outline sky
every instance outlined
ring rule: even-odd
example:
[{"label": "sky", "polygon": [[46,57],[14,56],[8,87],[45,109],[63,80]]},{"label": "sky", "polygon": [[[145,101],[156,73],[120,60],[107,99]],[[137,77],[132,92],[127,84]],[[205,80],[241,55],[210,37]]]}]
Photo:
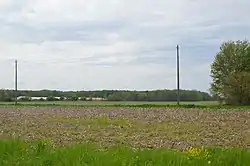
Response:
[{"label": "sky", "polygon": [[18,88],[36,90],[43,89],[66,90],[92,90],[115,89],[140,90],[167,89],[176,89],[176,44],[180,45],[180,73],[181,89],[193,89],[203,91],[208,91],[212,80],[210,76],[210,66],[219,50],[222,43],[228,40],[242,40],[250,38],[250,0],[213,0],[207,1],[197,0],[68,0],[0,0],[0,88],[14,89],[14,60],[18,60]]}]

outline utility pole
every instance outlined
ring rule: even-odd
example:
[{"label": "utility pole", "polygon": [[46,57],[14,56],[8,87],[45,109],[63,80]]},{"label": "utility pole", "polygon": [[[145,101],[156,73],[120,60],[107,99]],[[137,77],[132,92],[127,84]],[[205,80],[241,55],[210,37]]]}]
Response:
[{"label": "utility pole", "polygon": [[179,107],[180,103],[180,63],[179,60],[180,62],[179,51],[179,45],[177,45],[177,104]]},{"label": "utility pole", "polygon": [[17,70],[18,72],[17,65],[17,60],[15,60],[15,103],[17,106],[17,73],[18,75]]}]

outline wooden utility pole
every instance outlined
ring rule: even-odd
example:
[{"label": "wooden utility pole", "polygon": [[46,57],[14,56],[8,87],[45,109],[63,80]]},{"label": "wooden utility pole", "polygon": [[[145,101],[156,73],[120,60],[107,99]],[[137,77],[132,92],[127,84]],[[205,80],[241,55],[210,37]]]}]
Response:
[{"label": "wooden utility pole", "polygon": [[18,75],[17,71],[18,73],[17,64],[17,60],[15,60],[15,104],[17,104],[17,87],[18,89],[17,84],[17,73]]},{"label": "wooden utility pole", "polygon": [[179,48],[180,50],[179,45],[177,45],[177,104],[179,107],[180,103],[180,63],[179,60],[180,62]]}]

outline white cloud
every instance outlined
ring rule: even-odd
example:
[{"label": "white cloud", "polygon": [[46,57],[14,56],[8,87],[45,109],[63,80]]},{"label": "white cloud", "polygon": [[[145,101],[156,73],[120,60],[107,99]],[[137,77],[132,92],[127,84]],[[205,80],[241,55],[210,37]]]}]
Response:
[{"label": "white cloud", "polygon": [[84,43],[77,41],[61,41],[53,42],[47,41],[49,42],[37,43],[12,43],[0,42],[0,60],[10,59],[14,59],[23,60],[27,62],[37,62],[41,61],[44,62],[57,61],[60,63],[61,61],[72,62],[76,62],[80,60],[88,60],[88,58],[97,58],[96,61],[118,62],[118,60],[125,60],[134,59],[130,55],[137,51],[139,47],[139,43],[128,42],[118,41],[108,42],[104,45],[96,45]]},{"label": "white cloud", "polygon": [[0,1],[0,8],[3,8],[7,6],[8,5],[8,1],[7,0],[4,0]]},{"label": "white cloud", "polygon": [[222,42],[229,39],[235,40],[249,38],[250,30],[249,8],[250,1],[244,0],[199,1],[195,0],[108,0],[104,1],[100,0],[24,0],[20,1],[12,0],[1,0],[0,5],[0,60],[1,68],[0,77],[6,79],[5,83],[0,83],[0,87],[7,88],[12,88],[13,60],[18,58],[20,65],[20,87],[26,89],[41,89],[45,88],[60,89],[118,89],[122,88],[135,89],[175,88],[175,48],[177,43],[181,45],[182,88],[205,90],[209,89],[209,65],[212,61]]}]

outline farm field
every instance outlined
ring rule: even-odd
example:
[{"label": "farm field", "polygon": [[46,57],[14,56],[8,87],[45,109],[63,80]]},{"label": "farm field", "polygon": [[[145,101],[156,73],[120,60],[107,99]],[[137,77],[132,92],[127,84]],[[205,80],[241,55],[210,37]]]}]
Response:
[{"label": "farm field", "polygon": [[[11,163],[17,163],[25,165],[59,165],[103,165],[130,165],[211,165],[247,165],[250,161],[250,153],[248,149],[250,148],[250,111],[229,110],[231,111],[222,110],[218,111],[212,110],[173,108],[124,108],[92,107],[84,108],[78,107],[74,108],[58,107],[24,107],[20,108],[16,107],[2,107],[0,110],[0,165],[11,165]],[[40,140],[44,140],[37,144],[31,142]],[[197,150],[186,150],[191,147],[199,149]],[[3,155],[7,153],[15,159]],[[61,156],[65,157],[58,160]],[[203,147],[208,150],[202,150]],[[17,141],[22,140],[27,142]]]}]

